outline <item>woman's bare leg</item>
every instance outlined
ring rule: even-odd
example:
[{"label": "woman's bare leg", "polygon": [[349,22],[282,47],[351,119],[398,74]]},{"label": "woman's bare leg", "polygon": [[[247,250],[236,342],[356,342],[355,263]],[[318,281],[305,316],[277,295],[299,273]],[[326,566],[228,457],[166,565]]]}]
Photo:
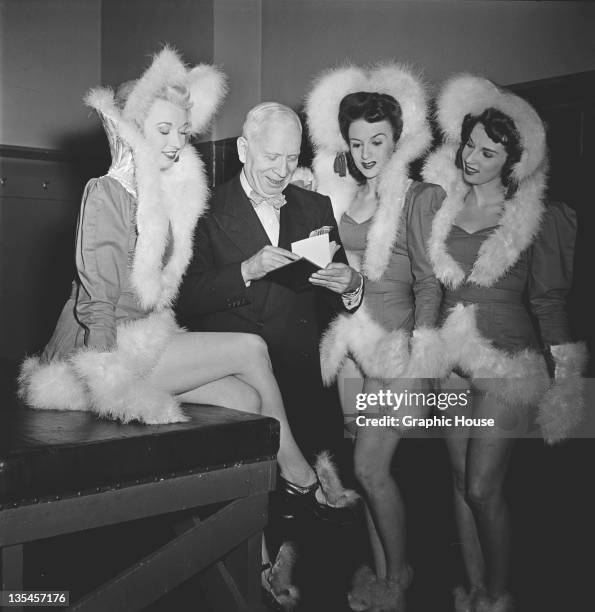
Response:
[{"label": "woman's bare leg", "polygon": [[344,417],[345,428],[351,435],[355,435],[356,429],[355,421],[356,405],[356,398],[357,394],[362,392],[364,384],[364,377],[361,371],[355,362],[351,359],[347,358],[337,377],[337,386],[341,405]]},{"label": "woman's bare leg", "polygon": [[[184,332],[175,334],[163,353],[151,376],[151,383],[166,391],[180,395],[188,402],[192,396],[202,401],[197,389],[209,383],[232,376],[256,390],[260,397],[262,414],[276,418],[280,423],[280,446],[278,460],[282,475],[287,479],[299,485],[309,485],[315,481],[315,473],[298,448],[288,423],[279,389],[273,373],[266,344],[258,335],[222,332],[218,333]],[[211,403],[218,403],[218,393],[224,394],[222,384],[210,389]]]},{"label": "woman's bare leg", "polygon": [[[368,504],[367,515],[376,573],[378,577],[399,582],[405,577],[406,557],[405,511],[401,494],[395,481],[391,474],[391,462],[401,437],[399,431],[386,427],[365,426],[358,428],[355,450],[355,473],[365,492]],[[366,380],[363,392],[374,393],[384,387],[380,381]]]},{"label": "woman's bare leg", "polygon": [[[485,572],[484,561],[479,539],[475,518],[466,498],[467,486],[467,452],[470,432],[468,427],[457,427],[445,428],[446,444],[450,459],[452,474],[455,518],[461,542],[461,554],[471,590],[483,590],[485,586]],[[469,388],[469,380],[453,375],[443,382],[441,391],[458,392]],[[471,403],[465,407],[459,406],[449,408],[447,417],[466,416],[471,417],[473,413],[473,407]]]},{"label": "woman's bare leg", "polygon": [[[485,563],[486,586],[489,596],[495,600],[507,591],[510,559],[510,524],[508,507],[504,497],[503,486],[515,439],[496,430],[492,430],[484,437],[474,437],[470,439],[467,454],[467,497],[475,517]],[[490,395],[482,395],[474,410],[474,416],[481,418],[494,418],[498,421],[514,419],[514,409]]]}]

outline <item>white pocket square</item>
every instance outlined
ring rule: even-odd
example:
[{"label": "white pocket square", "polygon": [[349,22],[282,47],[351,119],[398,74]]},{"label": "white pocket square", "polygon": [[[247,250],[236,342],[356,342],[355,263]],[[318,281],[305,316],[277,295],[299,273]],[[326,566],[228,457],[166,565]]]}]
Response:
[{"label": "white pocket square", "polygon": [[332,226],[323,226],[310,232],[309,237],[319,236],[320,235],[329,234],[333,228]]}]

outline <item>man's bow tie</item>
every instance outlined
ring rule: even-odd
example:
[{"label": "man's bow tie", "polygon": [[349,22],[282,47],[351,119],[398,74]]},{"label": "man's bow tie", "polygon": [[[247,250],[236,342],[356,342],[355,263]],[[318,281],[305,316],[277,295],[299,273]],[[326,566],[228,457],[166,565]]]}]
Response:
[{"label": "man's bow tie", "polygon": [[253,191],[251,191],[249,198],[255,208],[261,204],[265,204],[271,206],[277,210],[279,210],[286,202],[286,197],[282,194],[278,194],[273,196],[267,197],[262,196]]}]

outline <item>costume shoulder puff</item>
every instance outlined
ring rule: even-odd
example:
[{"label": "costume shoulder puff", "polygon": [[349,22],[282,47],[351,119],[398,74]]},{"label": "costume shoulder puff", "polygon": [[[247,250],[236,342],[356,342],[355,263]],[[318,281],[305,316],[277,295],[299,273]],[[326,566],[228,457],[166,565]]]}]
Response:
[{"label": "costume shoulder puff", "polygon": [[571,283],[574,253],[577,231],[577,220],[575,211],[566,204],[559,202],[550,202],[544,208],[540,226],[535,239],[535,247],[548,258],[556,252],[556,265],[564,263]]},{"label": "costume shoulder puff", "polygon": [[418,182],[416,181],[411,184],[410,191],[412,199],[419,200],[433,213],[437,212],[446,196],[445,190],[439,185],[426,182]]}]

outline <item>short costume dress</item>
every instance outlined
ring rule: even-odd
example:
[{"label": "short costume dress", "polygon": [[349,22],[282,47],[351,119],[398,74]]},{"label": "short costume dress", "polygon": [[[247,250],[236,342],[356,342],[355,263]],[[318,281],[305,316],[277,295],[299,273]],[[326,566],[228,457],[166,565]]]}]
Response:
[{"label": "short costume dress", "polygon": [[[387,266],[379,280],[365,279],[365,304],[373,318],[387,331],[401,329],[409,333],[416,327],[424,326],[433,327],[437,321],[442,292],[426,253],[426,244],[431,228],[432,220],[444,197],[444,191],[438,186],[413,181],[407,192],[400,222]],[[353,220],[348,213],[343,213],[339,226],[339,233],[350,260],[361,261],[365,254],[372,217],[360,223]]]},{"label": "short costume dress", "polygon": [[[63,308],[54,332],[40,357],[42,362],[67,358],[73,351],[82,347],[108,349],[116,344],[116,325],[147,316],[151,310],[142,308],[131,285],[130,272],[134,256],[137,239],[136,215],[137,199],[118,182],[109,175],[89,180],[84,190],[78,223],[75,255],[77,278],[73,282],[70,296]],[[172,253],[173,241],[170,228],[167,244],[161,264],[166,265]]]},{"label": "short costume dress", "polygon": [[[453,308],[459,305],[467,306],[474,305],[476,326],[480,335],[491,342],[492,346],[513,355],[526,349],[541,355],[552,374],[552,365],[548,347],[571,341],[566,310],[566,299],[571,287],[576,225],[575,213],[564,204],[552,203],[545,210],[539,232],[529,247],[522,252],[512,267],[502,275],[490,286],[481,286],[464,281],[458,288],[444,287],[444,296],[440,311],[440,323],[444,322]],[[468,277],[477,259],[480,248],[498,226],[490,227],[470,233],[453,223],[446,240],[446,249]]]}]

